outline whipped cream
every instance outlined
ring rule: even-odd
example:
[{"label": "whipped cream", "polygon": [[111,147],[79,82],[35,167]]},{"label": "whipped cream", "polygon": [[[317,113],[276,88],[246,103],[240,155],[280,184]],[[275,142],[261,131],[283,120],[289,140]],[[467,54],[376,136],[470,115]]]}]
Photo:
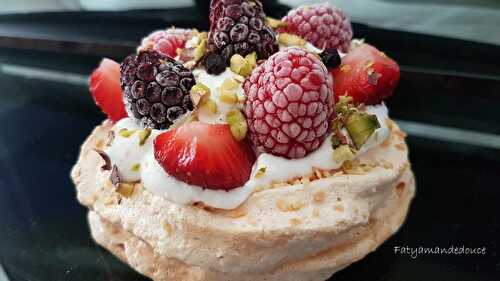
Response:
[{"label": "whipped cream", "polygon": [[[300,159],[288,159],[265,153],[260,154],[253,166],[250,178],[243,186],[227,191],[206,189],[180,181],[167,173],[154,158],[153,144],[154,138],[166,130],[154,130],[143,146],[139,145],[139,138],[137,132],[129,137],[124,137],[119,134],[120,130],[124,129],[141,131],[140,127],[131,118],[125,118],[114,125],[115,138],[112,145],[105,150],[111,160],[112,164],[116,165],[122,180],[132,182],[141,181],[146,189],[154,194],[180,204],[188,204],[200,202],[212,207],[224,209],[233,209],[243,203],[258,186],[267,186],[273,183],[285,182],[290,179],[302,177],[313,173],[314,169],[329,170],[341,167],[343,163],[334,161],[330,134],[317,150]],[[197,115],[199,121],[211,124],[226,124],[226,114],[233,109],[241,109],[241,103],[230,104],[219,101],[220,93],[219,88],[225,79],[234,79],[236,75],[228,67],[222,74],[212,75],[202,68],[197,68],[192,71],[197,82],[206,85],[210,90],[210,97],[217,105],[217,114],[200,110]],[[357,153],[357,157],[372,148],[382,143],[390,134],[385,121],[388,116],[388,109],[383,102],[380,106],[366,106],[366,112],[376,115],[381,126],[372,135]],[[304,47],[312,52],[318,53],[322,51],[308,42]],[[244,98],[244,93],[241,82],[236,91],[238,98]],[[195,46],[200,38],[195,37],[186,44]],[[260,168],[265,168],[265,174],[255,177]]]},{"label": "whipped cream", "polygon": [[[105,151],[109,156],[113,165],[116,165],[121,177],[125,181],[137,181],[141,180],[145,188],[152,193],[177,203],[186,204],[201,202],[212,207],[224,209],[231,209],[235,208],[245,201],[257,187],[279,182],[283,182],[293,178],[305,176],[312,173],[314,168],[328,170],[339,168],[343,164],[333,160],[332,153],[331,134],[327,137],[323,144],[315,151],[300,159],[288,159],[264,153],[259,156],[252,169],[251,178],[242,186],[229,191],[205,189],[178,180],[167,173],[157,162],[154,157],[153,140],[165,130],[154,130],[143,146],[139,145],[139,138],[137,132],[126,138],[120,135],[119,131],[123,129],[134,130],[141,130],[131,118],[125,118],[117,123],[113,128],[115,136],[112,146],[108,147]],[[385,104],[374,106],[366,106],[366,112],[376,115],[381,125],[357,153],[356,157],[383,142],[390,135],[385,121],[388,116],[388,111]],[[263,176],[256,177],[257,171],[263,167],[267,168]],[[139,169],[132,169],[139,163]]]}]

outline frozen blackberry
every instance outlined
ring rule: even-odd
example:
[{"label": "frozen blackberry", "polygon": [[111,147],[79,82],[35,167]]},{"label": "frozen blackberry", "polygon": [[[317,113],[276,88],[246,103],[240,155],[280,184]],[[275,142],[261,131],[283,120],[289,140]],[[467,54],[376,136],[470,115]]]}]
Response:
[{"label": "frozen blackberry", "polygon": [[175,60],[156,51],[150,50],[145,50],[127,57],[122,63],[120,67],[121,71],[121,85],[124,95],[124,100],[127,112],[130,117],[135,118],[139,125],[146,127],[157,129],[164,129],[169,128],[177,118],[188,111],[193,109],[193,105],[189,93],[192,86],[196,83],[192,72]]},{"label": "frozen blackberry", "polygon": [[[265,59],[279,50],[274,30],[267,25],[262,3],[260,0],[212,0],[210,10],[210,33],[208,43],[208,53],[212,54],[205,57],[204,65],[215,66],[217,67],[207,67],[207,72],[217,74],[226,69],[221,67],[219,61],[221,58],[226,67],[229,63],[230,59],[235,53],[244,56],[255,51],[259,59]],[[221,56],[215,59],[213,54]]]},{"label": "frozen blackberry", "polygon": [[341,58],[337,50],[334,50],[330,51],[324,51],[321,53],[319,55],[322,61],[325,65],[327,68],[332,69],[339,67],[341,64]]}]

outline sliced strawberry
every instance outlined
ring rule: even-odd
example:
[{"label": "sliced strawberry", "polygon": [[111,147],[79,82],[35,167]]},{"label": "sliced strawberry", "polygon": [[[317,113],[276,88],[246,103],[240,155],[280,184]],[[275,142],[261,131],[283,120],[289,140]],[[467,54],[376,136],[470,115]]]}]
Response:
[{"label": "sliced strawberry", "polygon": [[239,142],[234,139],[228,125],[213,125],[200,122],[192,122],[163,133],[154,140],[154,148],[155,158],[167,173],[184,182],[210,189],[219,190],[229,190],[241,186],[249,179],[255,155],[246,141]]},{"label": "sliced strawberry", "polygon": [[89,87],[95,102],[108,117],[110,119],[115,122],[128,116],[125,110],[120,83],[120,65],[114,61],[106,58],[101,61],[101,62],[98,68],[94,70],[90,77],[89,83]]},{"label": "sliced strawberry", "polygon": [[399,65],[393,60],[369,44],[363,44],[356,48],[346,55],[342,60],[342,64],[331,72],[334,79],[333,87],[337,102],[340,96],[346,95],[352,96],[355,103],[364,103],[368,105],[380,104],[384,98],[391,96],[399,81],[400,75]]}]

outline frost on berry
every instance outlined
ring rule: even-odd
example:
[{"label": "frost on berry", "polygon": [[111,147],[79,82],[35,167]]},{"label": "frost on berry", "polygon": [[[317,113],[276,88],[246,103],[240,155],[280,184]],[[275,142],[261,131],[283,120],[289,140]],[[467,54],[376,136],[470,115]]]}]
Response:
[{"label": "frost on berry", "polygon": [[[221,60],[226,66],[232,56],[236,54],[242,55],[243,57],[255,51],[259,59],[264,59],[278,51],[278,46],[275,33],[266,23],[266,19],[264,14],[262,1],[258,0],[211,0],[210,17],[210,21],[211,25],[207,47],[211,57],[206,56],[204,60],[211,60],[204,63],[209,73],[218,74],[222,72],[224,68],[221,65]],[[213,54],[218,56],[216,59]]]},{"label": "frost on berry", "polygon": [[290,11],[282,20],[288,23],[287,27],[280,29],[279,32],[286,32],[298,35],[314,45],[318,48],[328,50],[339,49],[344,52],[348,51],[350,42],[353,35],[351,24],[349,20],[342,11],[334,7],[327,3],[319,4],[298,7]]},{"label": "frost on berry", "polygon": [[267,61],[255,68],[251,75],[244,83],[244,89],[247,96],[244,106],[244,111],[249,126],[250,138],[259,149],[269,153],[290,158],[299,158],[318,148],[325,138],[329,128],[329,123],[334,113],[334,97],[332,91],[332,79],[325,67],[318,57],[302,49],[292,47],[279,52],[270,57]]},{"label": "frost on berry", "polygon": [[183,114],[193,109],[193,105],[189,93],[192,87],[195,83],[195,79],[191,71],[187,69],[178,62],[171,58],[153,50],[145,50],[127,57],[121,64],[121,84],[125,106],[129,116],[135,119],[138,124],[144,127],[159,129],[166,129],[178,118]]}]

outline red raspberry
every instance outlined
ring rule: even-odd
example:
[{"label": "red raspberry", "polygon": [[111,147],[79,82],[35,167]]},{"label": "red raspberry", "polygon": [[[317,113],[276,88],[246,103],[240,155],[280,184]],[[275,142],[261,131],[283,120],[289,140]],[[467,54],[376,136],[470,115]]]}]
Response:
[{"label": "red raspberry", "polygon": [[353,33],[350,21],[341,10],[326,3],[322,4],[310,5],[299,7],[290,11],[282,20],[288,23],[287,27],[280,30],[282,32],[292,33],[302,37],[314,45],[318,48],[330,51],[334,49],[339,49],[347,54]]},{"label": "red raspberry", "polygon": [[176,28],[173,27],[166,30],[162,30],[156,31],[152,33],[143,39],[141,44],[142,45],[138,48],[142,50],[147,49],[152,49],[157,51],[165,55],[175,58],[177,55],[177,48],[184,48],[186,42],[190,37],[192,33],[192,30]]},{"label": "red raspberry", "polygon": [[319,147],[326,137],[330,121],[334,112],[334,98],[332,90],[332,79],[327,69],[318,57],[300,48],[292,47],[283,50],[273,55],[266,61],[253,70],[252,74],[244,83],[244,90],[247,97],[244,106],[244,111],[249,126],[250,138],[258,150],[264,151],[272,154],[289,158],[300,158]]}]

